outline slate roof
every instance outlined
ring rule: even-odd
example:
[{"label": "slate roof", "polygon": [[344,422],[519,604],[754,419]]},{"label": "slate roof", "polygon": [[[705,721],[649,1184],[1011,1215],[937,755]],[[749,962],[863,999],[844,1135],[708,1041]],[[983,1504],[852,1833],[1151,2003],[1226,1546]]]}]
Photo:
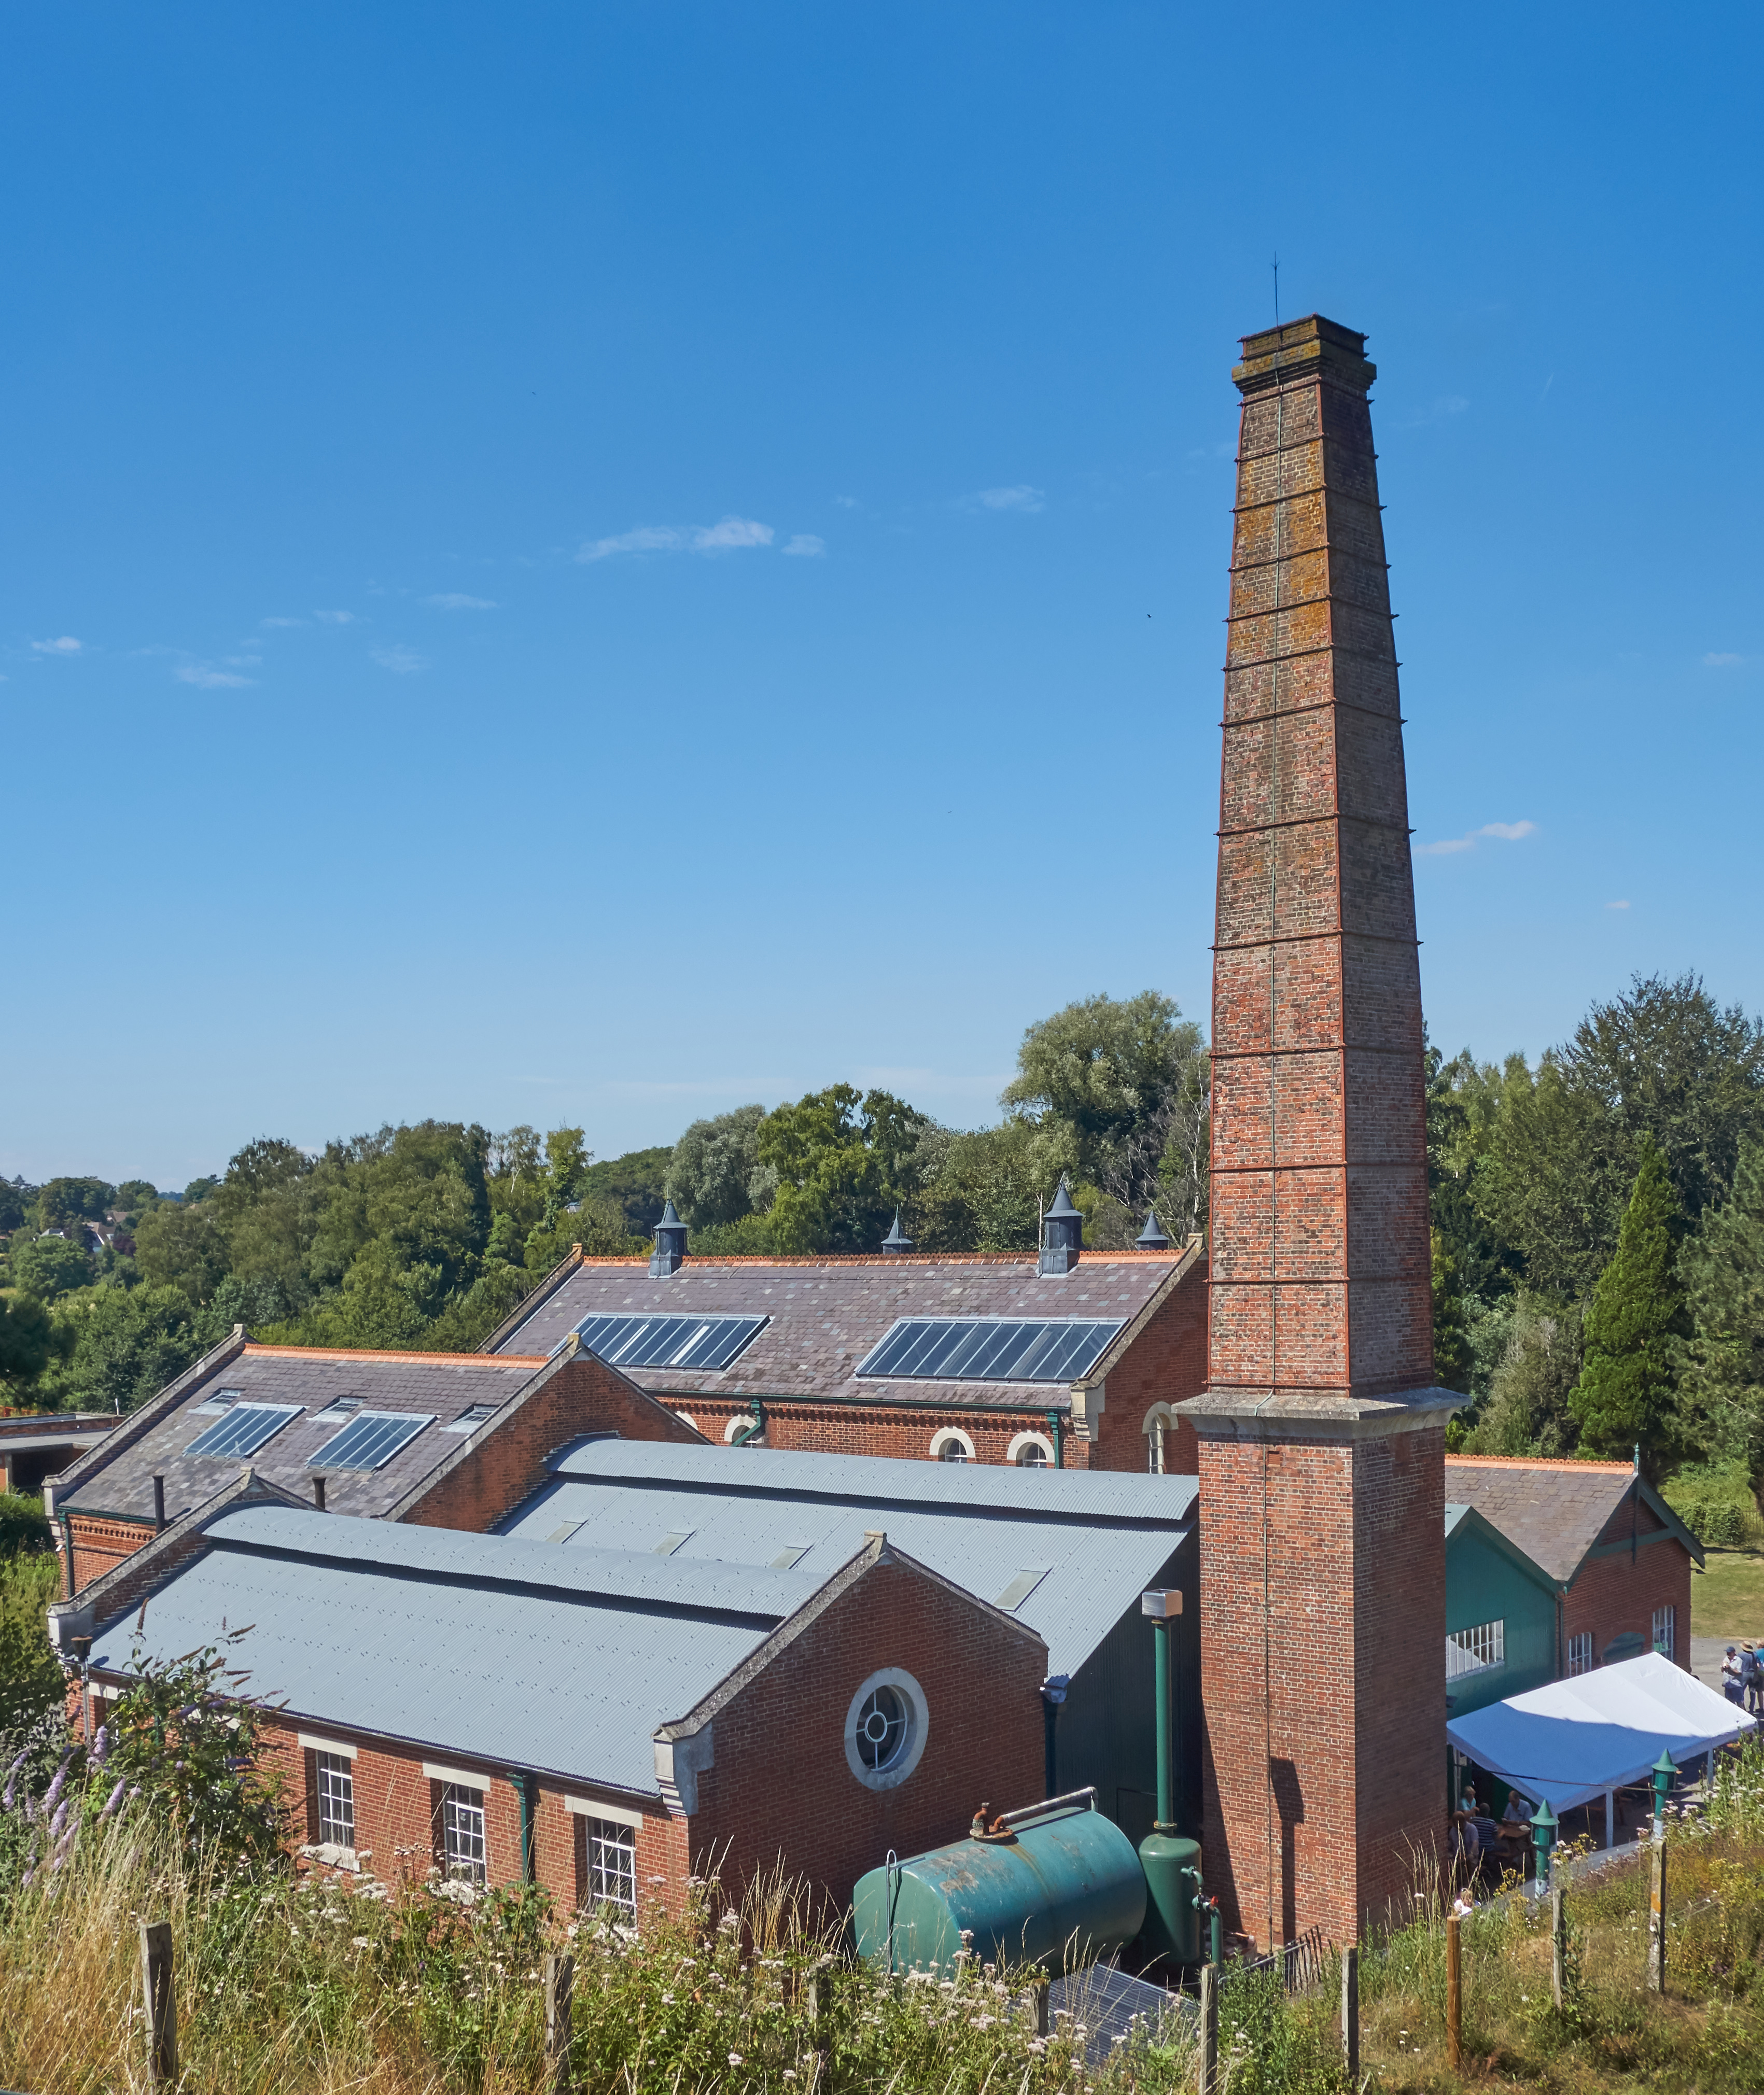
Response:
[{"label": "slate roof", "polygon": [[[152,1478],[164,1476],[167,1520],[208,1499],[248,1461],[258,1473],[306,1499],[316,1470],[307,1463],[341,1429],[334,1423],[318,1425],[314,1418],[339,1395],[359,1396],[366,1409],[433,1415],[434,1420],[376,1471],[326,1470],[328,1506],[333,1514],[381,1515],[465,1443],[465,1437],[443,1430],[476,1403],[506,1404],[544,1365],[525,1357],[380,1353],[288,1348],[235,1344],[222,1347],[61,1474],[54,1489],[54,1509],[150,1521],[154,1514]],[[300,1405],[303,1412],[246,1457],[192,1457],[187,1448],[217,1419],[196,1409],[220,1389],[237,1389],[244,1401]]]},{"label": "slate roof", "polygon": [[1627,1464],[1561,1460],[1448,1456],[1444,1465],[1447,1500],[1473,1508],[1564,1589],[1572,1582],[1606,1527],[1636,1490],[1644,1509],[1638,1522],[1643,1535],[1665,1528],[1675,1533],[1701,1564],[1701,1549],[1666,1505]]},{"label": "slate roof", "polygon": [[[141,1644],[148,1659],[168,1660],[213,1641],[223,1623],[251,1626],[233,1649],[233,1662],[250,1670],[246,1692],[284,1706],[284,1722],[342,1729],[426,1746],[438,1756],[574,1778],[646,1797],[660,1797],[652,1742],[657,1729],[687,1714],[827,1583],[831,1573],[808,1575],[606,1550],[566,1551],[511,1540],[260,1505],[224,1514],[207,1530],[209,1547],[147,1598]],[[94,1668],[116,1675],[129,1672],[139,1601],[98,1624],[91,1653]]]},{"label": "slate roof", "polygon": [[1085,1252],[1074,1271],[1062,1278],[1041,1278],[1034,1254],[870,1256],[843,1259],[690,1258],[669,1278],[651,1278],[642,1261],[581,1258],[568,1261],[486,1344],[486,1351],[550,1354],[586,1316],[609,1313],[765,1315],[770,1321],[725,1371],[622,1369],[653,1395],[723,1396],[744,1402],[755,1396],[873,1404],[882,1402],[1069,1409],[1071,1384],[1024,1382],[858,1379],[854,1370],[900,1317],[1111,1320],[1126,1326],[1083,1383],[1100,1380],[1133,1336],[1136,1322],[1200,1254],[1193,1246],[1165,1253]]},{"label": "slate roof", "polygon": [[552,1460],[554,1482],[516,1512],[503,1532],[571,1555],[577,1549],[652,1552],[669,1535],[684,1536],[666,1562],[725,1562],[763,1567],[795,1552],[794,1569],[818,1579],[848,1559],[875,1530],[921,1564],[985,1601],[1000,1606],[1019,1575],[1041,1575],[1031,1590],[1007,1611],[1045,1640],[1052,1672],[1075,1673],[1146,1588],[1156,1583],[1190,1534],[1198,1485],[1193,1478],[930,1463],[877,1457],[605,1439],[590,1441]]}]

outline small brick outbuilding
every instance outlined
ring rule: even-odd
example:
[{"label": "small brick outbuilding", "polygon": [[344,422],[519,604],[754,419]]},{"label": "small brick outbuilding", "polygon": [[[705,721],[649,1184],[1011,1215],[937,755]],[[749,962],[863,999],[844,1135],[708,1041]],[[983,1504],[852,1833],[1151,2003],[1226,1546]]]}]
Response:
[{"label": "small brick outbuilding", "polygon": [[268,1758],[304,1806],[304,1842],[339,1867],[368,1866],[385,1881],[435,1871],[478,1884],[537,1879],[566,1908],[610,1906],[634,1916],[656,1897],[678,1911],[695,1867],[716,1862],[729,1884],[781,1863],[843,1908],[857,1877],[891,1850],[908,1854],[960,1836],[982,1798],[1031,1801],[1039,1792],[1046,1646],[1037,1632],[872,1534],[837,1566],[816,1573],[616,1549],[575,1548],[317,1514],[250,1474],[50,1614],[51,1634],[63,1653],[89,1635],[91,1676],[99,1700],[128,1680],[135,1649],[161,1662],[218,1640],[226,1622],[254,1626],[233,1649],[257,1698],[279,1705],[265,1732]]}]

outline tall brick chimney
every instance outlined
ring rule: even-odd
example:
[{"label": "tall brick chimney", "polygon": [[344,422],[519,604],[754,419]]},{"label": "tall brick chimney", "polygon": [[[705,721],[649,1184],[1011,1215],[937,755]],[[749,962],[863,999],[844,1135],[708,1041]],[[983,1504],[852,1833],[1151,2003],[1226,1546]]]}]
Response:
[{"label": "tall brick chimney", "polygon": [[1206,1876],[1233,1924],[1266,1949],[1314,1925],[1347,1944],[1409,1888],[1412,1853],[1441,1845],[1445,1824],[1444,1422],[1459,1398],[1433,1386],[1422,1018],[1397,677],[1367,393],[1375,375],[1360,335],[1316,316],[1247,338],[1234,378],[1243,396],[1225,695],[1214,979],[1209,1389],[1180,1406],[1199,1438]]}]

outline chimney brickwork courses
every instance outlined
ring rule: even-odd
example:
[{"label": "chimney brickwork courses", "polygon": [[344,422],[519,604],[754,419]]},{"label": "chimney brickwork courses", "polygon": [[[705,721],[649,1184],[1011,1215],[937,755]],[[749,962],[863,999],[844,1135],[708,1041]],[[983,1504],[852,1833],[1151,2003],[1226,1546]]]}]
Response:
[{"label": "chimney brickwork courses", "polygon": [[1409,1889],[1412,1856],[1443,1844],[1445,1803],[1444,1423],[1458,1397],[1433,1387],[1422,1029],[1397,677],[1362,337],[1316,316],[1248,338],[1234,378],[1243,394],[1225,695],[1215,955],[1208,1390],[1178,1407],[1197,1431],[1200,1486],[1205,1870],[1231,1923],[1265,1949],[1314,1926],[1347,1944]]}]

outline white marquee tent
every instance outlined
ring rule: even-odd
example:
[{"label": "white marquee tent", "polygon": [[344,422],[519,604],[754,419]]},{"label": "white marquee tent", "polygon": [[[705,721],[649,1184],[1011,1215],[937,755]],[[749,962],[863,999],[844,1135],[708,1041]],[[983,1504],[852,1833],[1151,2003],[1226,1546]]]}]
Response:
[{"label": "white marquee tent", "polygon": [[1535,1801],[1547,1800],[1556,1814],[1603,1795],[1607,1799],[1607,1841],[1609,1838],[1611,1792],[1648,1779],[1663,1749],[1679,1766],[1705,1757],[1753,1730],[1757,1720],[1659,1653],[1648,1653],[1483,1707],[1448,1723],[1448,1740],[1475,1763]]}]

